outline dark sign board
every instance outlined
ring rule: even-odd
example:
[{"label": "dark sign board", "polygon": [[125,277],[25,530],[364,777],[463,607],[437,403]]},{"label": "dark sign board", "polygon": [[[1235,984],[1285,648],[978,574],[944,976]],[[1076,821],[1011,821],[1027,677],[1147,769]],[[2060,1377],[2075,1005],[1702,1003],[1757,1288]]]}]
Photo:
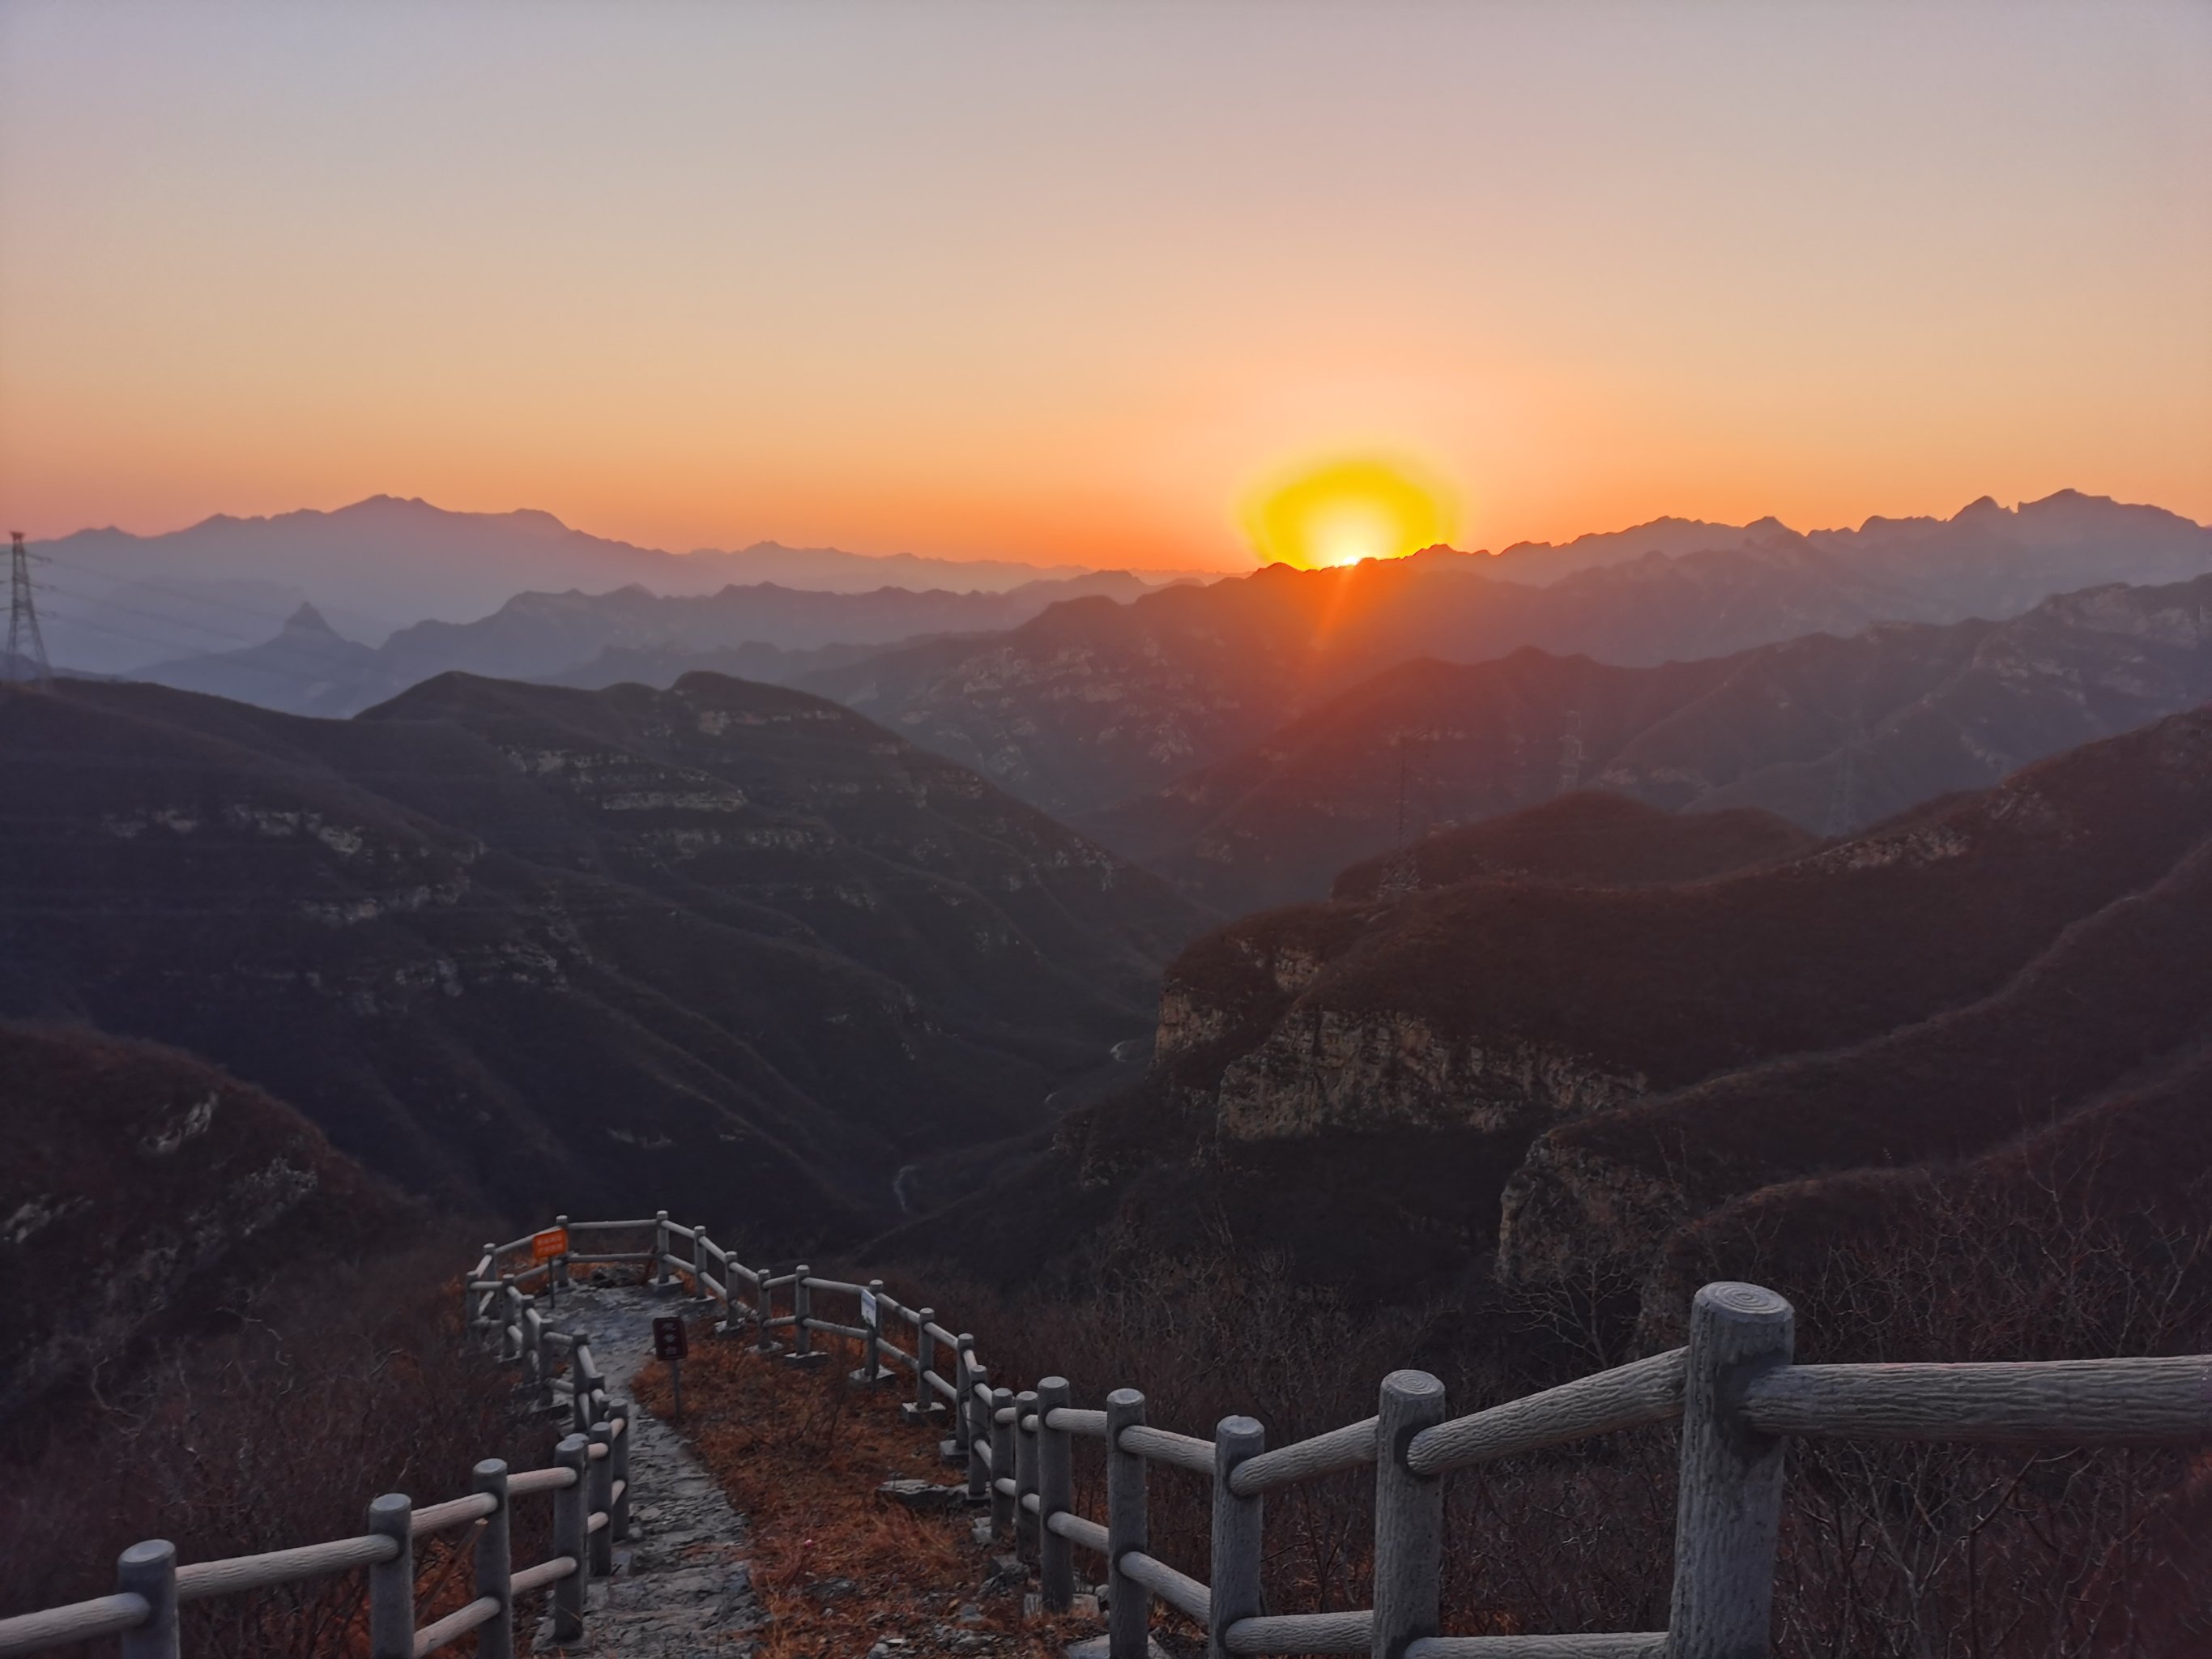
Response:
[{"label": "dark sign board", "polygon": [[652,1324],[655,1358],[672,1361],[686,1357],[688,1351],[688,1333],[682,1318],[671,1316],[654,1318]]}]

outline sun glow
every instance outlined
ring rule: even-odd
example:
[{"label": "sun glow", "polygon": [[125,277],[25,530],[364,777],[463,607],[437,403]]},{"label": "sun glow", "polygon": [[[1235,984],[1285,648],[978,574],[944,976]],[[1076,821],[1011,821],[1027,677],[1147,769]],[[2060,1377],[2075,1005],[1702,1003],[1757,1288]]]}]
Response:
[{"label": "sun glow", "polygon": [[1250,491],[1243,505],[1242,521],[1255,550],[1263,562],[1282,562],[1305,568],[1345,566],[1370,559],[1397,558],[1450,538],[1455,528],[1454,505],[1449,489],[1404,463],[1369,457],[1334,460],[1267,479]]}]

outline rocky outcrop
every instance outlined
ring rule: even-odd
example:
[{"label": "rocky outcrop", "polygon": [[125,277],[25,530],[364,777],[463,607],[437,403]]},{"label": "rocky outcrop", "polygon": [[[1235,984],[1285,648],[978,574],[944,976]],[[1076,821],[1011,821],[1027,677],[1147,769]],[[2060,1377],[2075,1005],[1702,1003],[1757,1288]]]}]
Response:
[{"label": "rocky outcrop", "polygon": [[1611,1073],[1579,1057],[1524,1040],[1496,1042],[1446,1035],[1427,1018],[1401,1012],[1361,1014],[1326,1008],[1298,1008],[1279,1019],[1258,1046],[1235,1059],[1223,1072],[1216,1096],[1216,1127],[1222,1136],[1248,1141],[1310,1135],[1328,1129],[1465,1128],[1502,1133],[1526,1121],[1571,1116],[1637,1097],[1645,1091],[1641,1077]]},{"label": "rocky outcrop", "polygon": [[11,1318],[0,1326],[0,1411],[12,1411],[64,1382],[119,1358],[149,1334],[180,1328],[220,1306],[223,1287],[247,1285],[283,1265],[378,1236],[406,1213],[398,1200],[343,1158],[294,1109],[187,1055],[148,1044],[126,1042],[79,1029],[0,1024],[0,1130],[10,1153],[0,1164],[0,1268],[15,1288]]}]

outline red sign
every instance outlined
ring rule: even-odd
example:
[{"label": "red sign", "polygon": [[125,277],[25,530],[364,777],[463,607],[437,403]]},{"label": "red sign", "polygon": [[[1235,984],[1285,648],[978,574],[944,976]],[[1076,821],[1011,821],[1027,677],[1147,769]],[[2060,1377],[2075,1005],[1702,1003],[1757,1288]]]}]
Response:
[{"label": "red sign", "polygon": [[688,1333],[684,1321],[678,1317],[669,1316],[654,1318],[652,1324],[655,1358],[673,1362],[687,1356],[688,1350]]},{"label": "red sign", "polygon": [[567,1255],[568,1252],[568,1239],[566,1229],[555,1228],[535,1234],[532,1240],[533,1260],[542,1261]]}]

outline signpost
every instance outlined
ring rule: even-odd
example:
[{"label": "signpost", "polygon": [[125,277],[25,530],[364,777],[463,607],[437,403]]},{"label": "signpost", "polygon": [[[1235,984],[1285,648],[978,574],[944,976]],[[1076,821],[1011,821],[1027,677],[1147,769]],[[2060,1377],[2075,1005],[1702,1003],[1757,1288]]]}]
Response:
[{"label": "signpost", "polygon": [[688,1353],[688,1334],[686,1326],[681,1317],[664,1316],[653,1319],[652,1328],[655,1357],[668,1363],[671,1368],[672,1403],[672,1416],[680,1421],[682,1413],[680,1380],[682,1360]]},{"label": "signpost", "polygon": [[863,1288],[860,1293],[860,1303],[863,1325],[872,1330],[880,1330],[878,1302],[877,1298],[872,1291]]},{"label": "signpost", "polygon": [[[556,1227],[534,1234],[532,1240],[532,1259],[538,1262],[552,1262],[567,1256],[569,1247],[568,1232],[566,1227]],[[546,1278],[550,1305],[557,1305],[557,1293],[561,1275],[557,1269],[549,1268]]]}]

